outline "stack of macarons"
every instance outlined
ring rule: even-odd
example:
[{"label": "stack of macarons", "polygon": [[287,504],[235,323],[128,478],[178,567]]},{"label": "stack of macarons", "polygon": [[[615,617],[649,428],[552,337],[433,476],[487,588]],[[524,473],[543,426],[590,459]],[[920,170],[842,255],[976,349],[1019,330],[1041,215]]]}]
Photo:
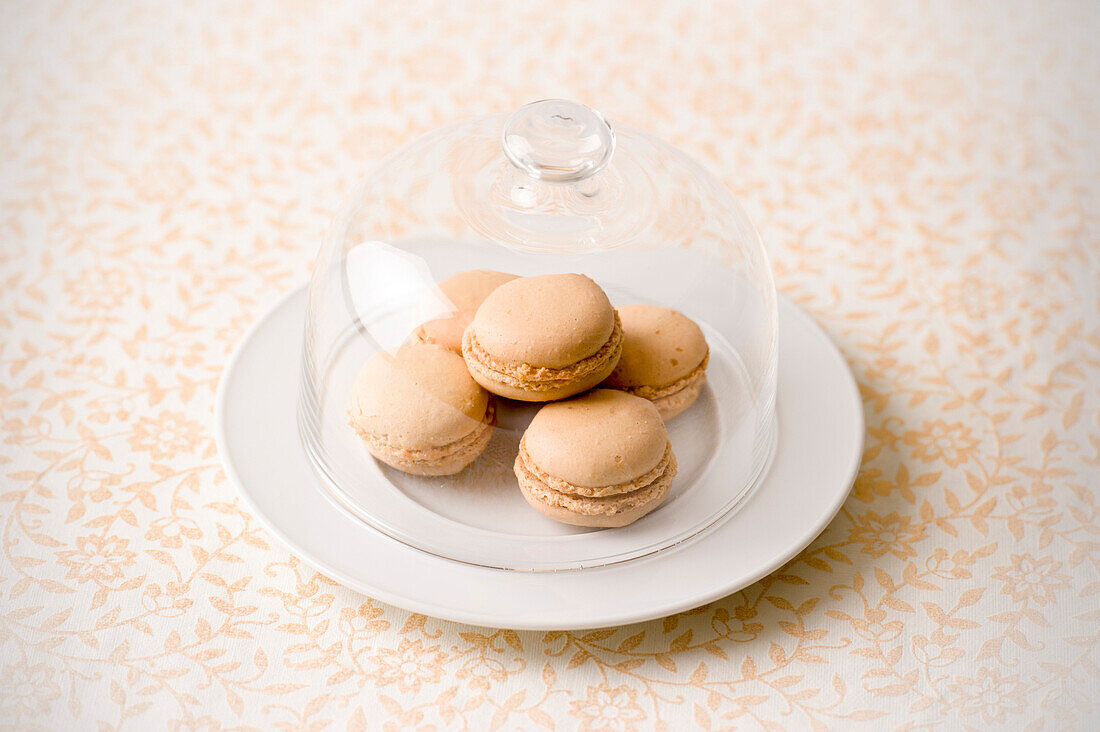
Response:
[{"label": "stack of macarons", "polygon": [[709,351],[700,327],[677,311],[650,305],[628,305],[615,309],[601,287],[580,273],[521,277],[477,269],[457,274],[438,285],[455,308],[451,315],[419,325],[408,342],[394,353],[380,352],[367,361],[356,380],[349,409],[350,422],[373,456],[398,470],[419,475],[451,475],[473,462],[488,444],[497,411],[508,407],[493,396],[528,402],[546,402],[524,432],[514,466],[520,489],[529,504],[554,520],[579,526],[622,527],[649,513],[665,499],[678,466],[663,422],[693,405],[703,387]]}]

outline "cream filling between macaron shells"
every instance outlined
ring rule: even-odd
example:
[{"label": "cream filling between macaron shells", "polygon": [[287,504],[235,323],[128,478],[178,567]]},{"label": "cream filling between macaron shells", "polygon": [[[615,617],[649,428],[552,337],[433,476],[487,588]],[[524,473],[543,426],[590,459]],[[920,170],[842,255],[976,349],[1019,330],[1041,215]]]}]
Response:
[{"label": "cream filling between macaron shells", "polygon": [[617,386],[605,383],[600,387],[616,389],[649,400],[657,406],[663,419],[668,419],[680,413],[692,405],[698,397],[706,378],[706,370],[709,360],[709,350],[699,365],[684,377],[664,386],[643,385],[639,386]]},{"label": "cream filling between macaron shells", "polygon": [[515,471],[521,487],[525,493],[544,504],[562,509],[580,516],[613,516],[631,511],[650,503],[655,507],[666,496],[671,483],[677,472],[677,462],[669,442],[661,460],[655,468],[631,482],[602,488],[578,486],[548,475],[533,464],[522,445],[515,463]]},{"label": "cream filling between macaron shells", "polygon": [[366,445],[374,457],[400,470],[411,468],[428,469],[435,467],[448,470],[445,474],[456,473],[478,457],[487,445],[491,437],[495,420],[495,404],[490,397],[483,421],[467,435],[446,445],[415,448],[391,442],[386,436],[368,432],[352,419],[349,423]]},{"label": "cream filling between macaron shells", "polygon": [[557,492],[589,498],[603,498],[631,493],[647,486],[657,480],[667,471],[670,464],[676,462],[669,442],[660,461],[649,471],[626,483],[597,487],[581,486],[549,474],[535,465],[527,450],[525,441],[521,439],[517,460],[517,466],[522,464],[523,468],[546,487]]},{"label": "cream filling between macaron shells", "polygon": [[463,338],[463,354],[472,372],[476,370],[479,374],[514,388],[533,392],[550,391],[580,380],[607,368],[609,363],[613,367],[622,346],[623,332],[619,315],[615,313],[613,330],[607,341],[594,354],[566,367],[554,368],[522,363],[513,363],[497,360],[482,348],[472,326],[466,329]]}]

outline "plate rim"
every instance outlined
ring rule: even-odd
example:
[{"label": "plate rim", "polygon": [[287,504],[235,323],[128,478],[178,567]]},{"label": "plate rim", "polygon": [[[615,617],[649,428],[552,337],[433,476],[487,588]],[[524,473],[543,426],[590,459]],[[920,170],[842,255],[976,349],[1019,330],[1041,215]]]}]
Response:
[{"label": "plate rim", "polygon": [[[814,541],[834,519],[847,499],[859,468],[865,436],[865,420],[858,385],[844,356],[818,323],[791,299],[777,291],[779,315],[792,314],[819,337],[842,367],[843,380],[856,407],[851,432],[859,434],[845,469],[845,489],[837,492],[825,511],[782,550],[752,571],[717,584],[709,590],[636,609],[623,609],[613,616],[601,617],[585,623],[564,623],[536,615],[537,607],[528,618],[503,618],[490,612],[461,610],[436,602],[406,596],[352,575],[326,561],[293,539],[262,510],[245,484],[230,456],[225,415],[229,398],[228,385],[240,361],[256,334],[279,311],[308,288],[308,283],[301,283],[280,296],[263,311],[237,341],[220,376],[214,405],[215,441],[223,469],[250,513],[289,553],[350,589],[399,608],[451,621],[487,627],[507,627],[526,630],[553,630],[586,629],[624,625],[651,620],[703,605],[747,587],[779,569]],[[420,551],[360,524],[359,528],[406,553],[413,552],[437,563],[461,567],[470,572],[547,578],[562,574],[598,573],[607,570],[660,563],[680,549],[705,544],[710,536],[729,522],[721,522],[684,545],[607,567],[573,569],[561,572],[523,572],[466,565]],[[776,452],[768,472],[776,470],[780,445],[784,432],[782,424],[778,424]],[[344,520],[353,520],[337,506]],[[783,395],[777,392],[777,410]],[[323,493],[321,485],[314,485],[315,489]],[[783,334],[781,316],[779,338]],[[314,482],[321,479],[311,474]]]}]

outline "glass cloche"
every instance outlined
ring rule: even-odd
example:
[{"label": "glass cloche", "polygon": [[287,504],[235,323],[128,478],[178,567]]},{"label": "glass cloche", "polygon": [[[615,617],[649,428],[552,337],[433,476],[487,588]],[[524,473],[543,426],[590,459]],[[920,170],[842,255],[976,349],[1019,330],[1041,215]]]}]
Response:
[{"label": "glass cloche", "polygon": [[[452,560],[492,568],[519,570],[564,570],[594,567],[639,558],[689,539],[728,516],[765,475],[774,452],[777,343],[776,294],[765,251],[751,223],[724,185],[687,155],[639,130],[606,121],[599,112],[570,101],[548,100],[530,103],[512,114],[496,114],[463,121],[420,138],[383,160],[336,216],[317,259],[309,288],[298,415],[301,440],[331,498],[364,524],[410,546]],[[368,382],[382,372],[363,367],[373,357],[384,359],[386,373],[400,373],[403,349],[430,323],[456,324],[459,338],[467,320],[456,320],[469,305],[447,290],[448,279],[473,269],[525,277],[576,272],[596,282],[614,307],[644,302],[678,311],[699,325],[709,349],[704,385],[694,405],[664,423],[679,467],[662,504],[642,518],[621,528],[595,528],[562,524],[531,508],[522,496],[513,469],[522,434],[543,403],[493,396],[484,422],[492,427],[486,447],[468,466],[444,476],[400,470],[373,456],[351,417],[355,389],[375,388],[390,405],[403,399],[432,402],[432,415],[468,408],[440,397],[431,378],[410,381],[424,398]],[[408,429],[423,427],[404,414]]]}]

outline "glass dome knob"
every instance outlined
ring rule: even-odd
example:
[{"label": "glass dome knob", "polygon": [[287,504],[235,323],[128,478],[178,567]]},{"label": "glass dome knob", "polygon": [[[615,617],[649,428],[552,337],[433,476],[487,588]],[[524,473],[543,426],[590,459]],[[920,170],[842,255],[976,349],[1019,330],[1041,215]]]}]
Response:
[{"label": "glass dome knob", "polygon": [[505,126],[503,136],[503,148],[510,162],[531,177],[542,181],[565,182],[580,181],[597,173],[607,165],[615,148],[615,136],[610,126],[601,113],[584,105],[564,100],[553,99],[533,102],[523,106],[510,117]]}]

